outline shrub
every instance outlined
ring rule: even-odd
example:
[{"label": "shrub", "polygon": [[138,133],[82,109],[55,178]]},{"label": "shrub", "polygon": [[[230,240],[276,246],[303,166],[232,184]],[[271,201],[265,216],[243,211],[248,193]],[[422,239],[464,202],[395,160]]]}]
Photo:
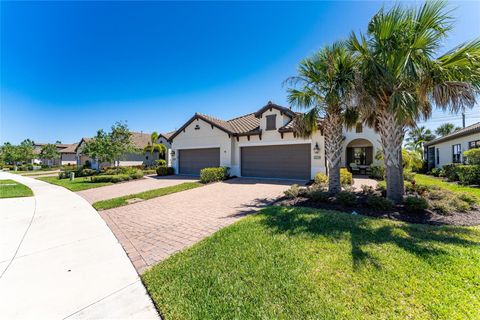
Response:
[{"label": "shrub", "polygon": [[315,175],[314,182],[314,183],[319,185],[326,186],[328,182],[328,176],[322,173],[318,173]]},{"label": "shrub", "polygon": [[472,206],[477,204],[479,200],[478,199],[478,198],[470,194],[466,193],[460,193],[459,195],[458,193],[458,198]]},{"label": "shrub", "polygon": [[318,190],[311,190],[308,194],[308,195],[313,201],[318,202],[328,202],[329,200],[329,193],[324,191]]},{"label": "shrub", "polygon": [[369,176],[370,178],[378,180],[383,180],[385,177],[385,170],[384,166],[380,166],[374,165],[376,166],[371,166],[370,169],[371,170]]},{"label": "shrub", "polygon": [[407,211],[413,212],[417,212],[425,210],[428,208],[428,204],[427,200],[421,197],[410,196],[405,199],[405,207]]},{"label": "shrub", "polygon": [[480,183],[480,165],[460,165],[456,167],[456,171],[458,175],[459,179],[459,180],[462,184],[473,185],[479,185]]},{"label": "shrub", "polygon": [[166,166],[166,161],[163,159],[157,159],[159,160],[155,160],[155,164],[158,166]]},{"label": "shrub", "polygon": [[[438,189],[434,190],[429,190],[426,194],[431,208],[441,214],[451,214],[456,211],[463,212],[470,210],[472,207],[474,205],[465,200],[465,196],[458,195],[451,191],[443,189]],[[471,200],[470,198],[467,200]]]},{"label": "shrub", "polygon": [[156,172],[158,176],[162,176],[173,175],[174,173],[174,169],[173,167],[169,167],[161,166],[156,169]]},{"label": "shrub", "polygon": [[439,168],[432,168],[430,172],[430,174],[436,177],[440,177],[439,176],[441,172],[441,169]]},{"label": "shrub", "polygon": [[349,172],[347,168],[341,168],[340,171],[340,182],[342,186],[351,185],[353,184],[353,177],[351,172]]},{"label": "shrub", "polygon": [[375,192],[373,191],[375,191],[373,187],[368,185],[361,185],[361,189],[363,194],[371,194]]},{"label": "shrub", "polygon": [[374,209],[381,210],[389,210],[393,207],[393,203],[388,199],[383,197],[372,195],[370,195],[367,199],[367,205],[372,208]]},{"label": "shrub", "polygon": [[465,151],[463,154],[467,159],[468,164],[473,165],[480,165],[480,148],[476,148]]},{"label": "shrub", "polygon": [[82,177],[84,177],[96,175],[99,173],[97,171],[92,169],[88,169],[86,168],[87,169],[83,169],[75,171],[75,176]]},{"label": "shrub", "polygon": [[290,188],[285,191],[284,192],[285,197],[289,198],[287,199],[292,199],[297,198],[300,192],[300,189],[298,184],[293,184]]},{"label": "shrub", "polygon": [[458,164],[448,164],[443,166],[444,176],[450,181],[458,181],[459,179],[459,177],[457,171],[457,167],[460,165]]},{"label": "shrub", "polygon": [[354,206],[356,203],[356,196],[355,194],[350,192],[342,191],[337,194],[336,197],[337,202],[345,206]]},{"label": "shrub", "polygon": [[415,173],[412,172],[408,170],[404,170],[403,172],[404,178],[404,180],[410,182],[414,181]]},{"label": "shrub", "polygon": [[125,181],[128,181],[132,179],[132,177],[128,175],[124,174],[119,174],[115,175],[101,175],[93,176],[89,179],[91,179],[91,182],[108,182],[117,183]]},{"label": "shrub", "polygon": [[212,182],[221,181],[227,179],[229,175],[227,167],[215,167],[213,168],[205,168],[200,171],[200,181],[203,183],[208,183]]}]

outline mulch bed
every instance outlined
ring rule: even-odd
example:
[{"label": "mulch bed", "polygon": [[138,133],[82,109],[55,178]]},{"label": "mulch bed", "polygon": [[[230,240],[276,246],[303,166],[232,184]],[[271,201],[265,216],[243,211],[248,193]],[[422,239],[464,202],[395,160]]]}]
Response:
[{"label": "mulch bed", "polygon": [[353,207],[347,207],[335,202],[316,202],[308,198],[300,197],[296,199],[281,198],[274,205],[286,206],[305,207],[340,211],[348,213],[354,212],[361,215],[378,218],[384,218],[418,224],[441,225],[473,226],[480,225],[480,208],[478,207],[474,210],[466,212],[456,212],[450,215],[441,215],[431,210],[427,210],[413,213],[405,210],[404,205],[396,205],[391,211],[377,210],[366,206],[366,195],[358,195],[358,203]]}]

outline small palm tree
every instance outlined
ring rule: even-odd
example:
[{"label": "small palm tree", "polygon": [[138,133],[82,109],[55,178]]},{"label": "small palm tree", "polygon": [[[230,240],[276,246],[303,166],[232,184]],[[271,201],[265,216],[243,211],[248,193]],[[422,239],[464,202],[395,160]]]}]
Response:
[{"label": "small palm tree", "polygon": [[312,57],[301,62],[298,68],[298,75],[286,80],[295,87],[288,89],[288,99],[291,104],[308,111],[295,119],[295,132],[302,137],[309,137],[316,131],[322,115],[324,116],[322,125],[325,138],[325,152],[328,164],[329,182],[329,193],[336,193],[341,191],[340,176],[341,156],[344,138],[343,131],[345,124],[350,126],[356,122],[357,115],[349,105],[355,82],[354,61],[350,53],[342,42],[338,42],[324,48]]},{"label": "small palm tree", "polygon": [[419,154],[423,156],[423,147],[424,143],[435,139],[435,135],[431,131],[430,129],[427,129],[423,126],[419,127],[411,128],[408,132],[408,136],[406,140],[406,148],[409,150]]},{"label": "small palm tree", "polygon": [[450,134],[461,129],[460,127],[455,127],[455,125],[451,123],[445,123],[441,125],[435,130],[435,133],[442,137],[446,135]]},{"label": "small palm tree", "polygon": [[396,202],[401,202],[404,192],[401,150],[406,129],[410,127],[415,127],[418,120],[430,118],[433,106],[453,112],[458,112],[475,105],[480,86],[480,39],[465,43],[438,57],[436,55],[448,33],[452,28],[452,17],[446,7],[446,1],[428,1],[418,9],[407,9],[398,5],[387,11],[382,9],[372,18],[368,26],[367,35],[357,35],[353,33],[349,42],[356,59],[359,72],[357,84],[358,106],[361,110],[362,119],[376,128],[380,136],[383,150],[386,170],[387,197]]},{"label": "small palm tree", "polygon": [[159,144],[158,141],[159,135],[155,130],[151,135],[151,140],[148,144],[144,149],[144,151],[149,153],[153,156],[154,152],[158,152],[159,158],[164,158],[166,154],[167,149],[166,148],[163,144]]}]

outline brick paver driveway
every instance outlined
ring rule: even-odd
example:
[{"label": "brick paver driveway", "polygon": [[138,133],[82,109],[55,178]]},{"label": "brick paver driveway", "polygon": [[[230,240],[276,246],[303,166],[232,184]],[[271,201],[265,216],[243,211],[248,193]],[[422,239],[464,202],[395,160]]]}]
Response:
[{"label": "brick paver driveway", "polygon": [[99,201],[142,192],[144,191],[171,186],[187,182],[198,181],[198,179],[194,179],[190,177],[174,176],[159,177],[157,176],[147,176],[143,179],[135,180],[123,183],[80,191],[76,193],[86,199],[89,203],[93,203]]},{"label": "brick paver driveway", "polygon": [[195,243],[223,227],[236,221],[247,214],[255,212],[281,195],[294,182],[260,180],[238,178],[219,183],[216,183],[126,206],[103,211],[99,213],[108,224],[123,246],[138,272],[142,273],[146,268],[166,258],[170,255]]}]

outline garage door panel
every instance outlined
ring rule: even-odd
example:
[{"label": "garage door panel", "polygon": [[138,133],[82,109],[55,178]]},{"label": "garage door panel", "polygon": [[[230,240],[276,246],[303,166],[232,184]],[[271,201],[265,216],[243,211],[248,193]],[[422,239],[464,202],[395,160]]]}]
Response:
[{"label": "garage door panel", "polygon": [[179,173],[182,174],[199,175],[201,169],[209,167],[220,167],[220,148],[205,148],[203,149],[189,149],[179,150]]},{"label": "garage door panel", "polygon": [[296,144],[292,145],[259,146],[251,147],[241,147],[241,175],[247,177],[264,177],[275,178],[298,179],[310,179],[310,169],[311,165],[310,144]]}]

